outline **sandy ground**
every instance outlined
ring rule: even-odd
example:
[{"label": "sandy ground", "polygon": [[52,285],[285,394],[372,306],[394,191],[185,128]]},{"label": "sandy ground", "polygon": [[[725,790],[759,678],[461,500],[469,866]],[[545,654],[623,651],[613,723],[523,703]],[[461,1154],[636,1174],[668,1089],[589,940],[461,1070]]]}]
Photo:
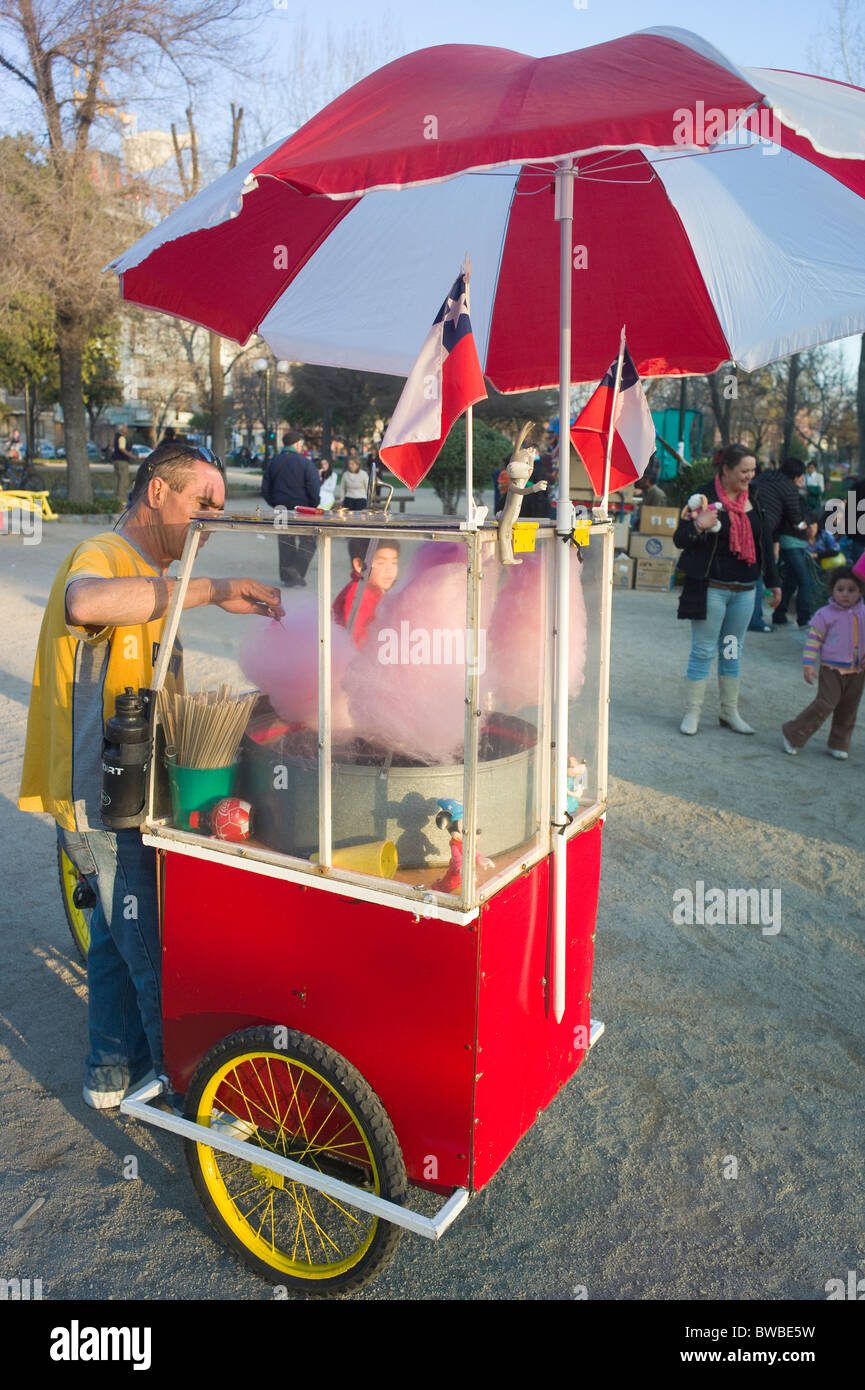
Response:
[{"label": "sandy ground", "polygon": [[[743,711],[759,732],[747,740],[719,728],[712,693],[700,737],[686,740],[677,731],[689,628],[675,620],[675,595],[618,591],[614,599],[610,796],[598,917],[593,1011],[608,1030],[582,1068],[439,1246],[406,1235],[390,1268],[359,1299],[569,1299],[581,1285],[590,1299],[823,1299],[826,1280],[863,1266],[863,993],[865,942],[862,776],[865,728],[845,765],[827,758],[823,733],[795,760],[780,752],[778,725],[807,701],[796,628],[746,640]],[[4,1122],[0,1136],[0,1277],[42,1278],[44,1298],[269,1299],[272,1292],[216,1241],[193,1193],[178,1140],[84,1105],[79,1088],[86,1045],[86,988],[63,919],[55,871],[53,823],[15,810],[33,658],[43,607],[56,568],[71,546],[96,529],[68,523],[47,527],[40,546],[0,537],[0,821],[3,951],[0,1075]],[[701,880],[708,887],[779,890],[781,927],[675,925],[673,894]],[[40,1196],[46,1201],[20,1231],[12,1226]],[[122,1176],[129,1155],[138,1158],[138,1181]]]}]

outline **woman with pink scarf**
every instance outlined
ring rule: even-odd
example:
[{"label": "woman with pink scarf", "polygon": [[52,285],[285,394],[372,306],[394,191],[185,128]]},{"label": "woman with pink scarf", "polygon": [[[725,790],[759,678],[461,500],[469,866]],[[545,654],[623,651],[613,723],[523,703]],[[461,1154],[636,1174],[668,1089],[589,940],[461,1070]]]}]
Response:
[{"label": "woman with pink scarf", "polygon": [[740,653],[754,605],[755,585],[764,582],[772,591],[771,607],[775,608],[782,597],[769,524],[750,485],[757,469],[755,458],[744,445],[730,445],[720,453],[718,472],[695,509],[685,507],[673,541],[683,551],[678,565],[686,576],[677,616],[692,620],[692,645],[686,675],[685,715],[680,726],[682,734],[696,734],[712,662],[717,652],[719,683],[719,723],[741,735],[755,732],[739,714]]}]

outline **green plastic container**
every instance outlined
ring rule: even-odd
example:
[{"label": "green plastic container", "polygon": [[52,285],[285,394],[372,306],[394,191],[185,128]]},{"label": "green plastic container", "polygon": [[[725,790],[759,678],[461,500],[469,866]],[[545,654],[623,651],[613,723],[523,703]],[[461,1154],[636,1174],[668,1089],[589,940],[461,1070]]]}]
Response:
[{"label": "green plastic container", "polygon": [[202,810],[214,801],[231,794],[237,768],[237,763],[217,769],[193,769],[180,766],[169,758],[165,758],[169,781],[173,816],[176,828],[190,831],[190,813]]}]

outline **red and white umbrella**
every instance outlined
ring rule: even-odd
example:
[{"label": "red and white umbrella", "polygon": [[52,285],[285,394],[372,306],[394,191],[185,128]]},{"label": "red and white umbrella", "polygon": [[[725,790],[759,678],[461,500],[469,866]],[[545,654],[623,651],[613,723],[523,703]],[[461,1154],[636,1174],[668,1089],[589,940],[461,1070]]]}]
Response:
[{"label": "red and white umbrella", "polygon": [[278,142],[215,182],[113,261],[125,299],[200,323],[241,342],[258,331],[279,357],[407,375],[427,330],[431,311],[468,248],[473,262],[472,319],[483,370],[500,391],[527,389],[559,382],[559,238],[553,211],[555,169],[567,155],[575,160],[570,380],[597,380],[608,367],[622,322],[640,375],[709,372],[730,358],[747,369],[865,328],[865,91],[824,78],[737,67],[695,34],[660,28],[556,57],[536,59],[502,49],[455,45],[423,50],[391,63],[350,89],[289,139]]},{"label": "red and white umbrella", "polygon": [[[474,263],[472,321],[483,368],[503,392],[559,383],[559,418],[569,418],[569,382],[598,379],[607,370],[622,323],[640,375],[710,371],[731,358],[748,368],[865,328],[865,91],[818,78],[738,67],[686,30],[658,29],[543,60],[499,49],[447,45],[400,58],[350,89],[288,140],[277,143],[191,200],[114,262],[125,299],[203,324],[241,342],[258,330],[279,357],[407,375],[428,329],[430,313],[468,248]],[[557,545],[554,826],[564,826],[567,805],[569,546]],[[553,1008],[563,1018],[567,895],[565,838],[554,832]],[[570,536],[569,450],[562,457],[556,529]],[[471,825],[465,862],[474,862]]]}]

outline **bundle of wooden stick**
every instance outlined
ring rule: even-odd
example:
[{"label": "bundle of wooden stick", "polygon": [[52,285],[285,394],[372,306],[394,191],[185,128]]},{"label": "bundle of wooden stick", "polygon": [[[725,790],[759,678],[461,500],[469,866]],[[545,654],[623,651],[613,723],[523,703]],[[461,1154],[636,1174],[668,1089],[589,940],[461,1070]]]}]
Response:
[{"label": "bundle of wooden stick", "polygon": [[158,707],[160,719],[164,727],[167,747],[175,749],[177,764],[185,768],[206,769],[226,767],[233,763],[258,693],[237,694],[223,683],[218,690],[205,690],[184,695],[159,690]]}]

